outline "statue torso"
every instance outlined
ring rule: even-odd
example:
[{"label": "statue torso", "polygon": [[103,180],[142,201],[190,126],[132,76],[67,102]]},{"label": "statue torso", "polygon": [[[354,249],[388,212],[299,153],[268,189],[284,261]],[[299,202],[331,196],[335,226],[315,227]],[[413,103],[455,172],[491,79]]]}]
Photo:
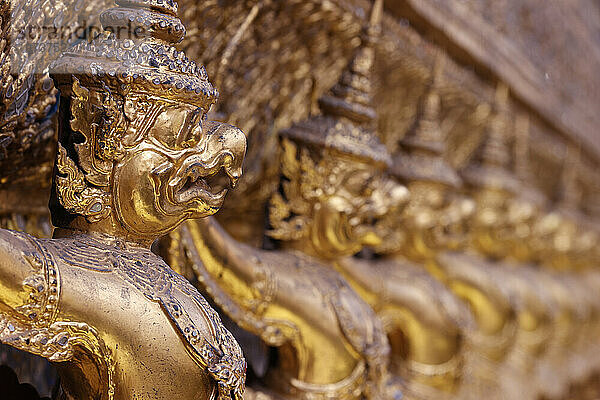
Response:
[{"label": "statue torso", "polygon": [[[61,362],[56,364],[59,369],[65,397],[77,399],[96,398],[98,393],[104,398],[124,399],[139,398],[168,399],[215,399],[220,385],[224,390],[243,387],[244,362],[240,350],[230,333],[223,327],[218,316],[190,283],[174,272],[158,257],[146,249],[126,247],[122,244],[101,242],[86,235],[47,240],[38,240],[19,234],[28,245],[30,256],[40,261],[47,276],[50,291],[55,283],[56,309],[53,316],[38,324],[39,329],[28,334],[30,342],[39,336],[46,336],[46,350],[48,341],[56,340],[57,355],[48,359]],[[83,351],[88,355],[75,357],[79,362],[72,362],[73,355]]]},{"label": "statue torso", "polygon": [[[384,333],[373,312],[352,290],[342,277],[334,270],[324,267],[314,260],[300,253],[283,253],[263,254],[270,262],[262,265],[278,265],[266,275],[277,275],[276,288],[272,294],[272,303],[266,308],[264,317],[277,319],[286,316],[284,309],[295,311],[290,316],[292,322],[301,335],[304,349],[312,365],[306,371],[305,380],[321,384],[346,378],[356,373],[357,364],[361,358],[373,369],[385,359],[387,349]],[[361,356],[356,357],[348,347]]]}]

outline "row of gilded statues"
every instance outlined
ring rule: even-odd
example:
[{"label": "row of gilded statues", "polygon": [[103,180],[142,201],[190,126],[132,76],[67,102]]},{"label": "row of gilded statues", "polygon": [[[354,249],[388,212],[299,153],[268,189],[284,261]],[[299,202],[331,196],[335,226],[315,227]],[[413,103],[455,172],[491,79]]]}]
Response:
[{"label": "row of gilded statues", "polygon": [[[563,172],[551,196],[536,187],[526,159],[514,160],[531,141],[516,140],[509,87],[498,81],[482,135],[465,168],[457,169],[448,162],[440,92],[445,84],[445,57],[438,53],[414,120],[392,155],[378,135],[373,70],[384,11],[383,0],[375,0],[358,37],[360,43],[335,84],[316,100],[317,108],[310,116],[279,131],[271,162],[278,173],[265,207],[266,223],[259,245],[243,242],[235,232],[248,216],[238,215],[238,224],[228,225],[213,217],[240,179],[247,145],[243,131],[226,123],[227,114],[210,112],[220,93],[210,82],[205,68],[176,47],[186,33],[173,0],[119,0],[98,16],[105,31],[88,41],[78,41],[49,63],[36,93],[53,97],[57,138],[49,207],[53,228],[52,238],[35,237],[7,219],[0,233],[0,343],[47,359],[60,376],[53,397],[66,400],[193,399],[543,399],[594,399],[600,367],[600,280],[599,259],[600,224],[584,210],[579,168],[582,150],[570,145]],[[6,68],[2,74],[5,105],[12,101],[5,89],[24,83]],[[143,33],[134,39],[117,37],[114,29],[132,24]],[[12,8],[2,1],[3,27]]]}]

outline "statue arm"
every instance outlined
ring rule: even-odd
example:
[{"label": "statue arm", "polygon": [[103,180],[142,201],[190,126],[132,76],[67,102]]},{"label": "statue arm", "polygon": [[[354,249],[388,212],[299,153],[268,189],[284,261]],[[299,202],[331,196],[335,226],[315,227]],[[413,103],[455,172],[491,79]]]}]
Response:
[{"label": "statue arm", "polygon": [[23,306],[32,300],[30,297],[31,289],[37,290],[37,286],[34,281],[40,281],[39,284],[44,285],[43,268],[42,269],[43,262],[28,236],[24,234],[2,229],[0,232],[0,303],[3,315],[10,315],[15,316],[20,313]]},{"label": "statue arm", "polygon": [[64,361],[70,359],[73,349],[69,342],[68,328],[61,323],[56,323],[61,282],[59,271],[51,257],[36,239],[24,233],[5,230],[0,230],[0,342],[46,358],[52,361]]},{"label": "statue arm", "polygon": [[420,267],[403,260],[389,259],[379,259],[371,260],[349,257],[339,261],[339,265],[350,279],[357,282],[376,297],[377,301],[383,304],[377,304],[376,309],[387,306],[396,307],[409,310],[420,320],[431,326],[444,331],[452,331],[457,329],[466,330],[471,329],[474,323],[468,309],[459,299],[454,296],[440,283],[430,276]]},{"label": "statue arm", "polygon": [[445,281],[459,297],[466,298],[473,308],[480,327],[487,326],[484,330],[495,331],[502,329],[507,321],[513,319],[513,306],[507,293],[503,291],[499,284],[498,273],[494,265],[482,258],[463,253],[455,253],[449,252],[438,255],[437,264],[443,269]]},{"label": "statue arm", "polygon": [[191,221],[182,226],[182,243],[187,261],[191,263],[191,267],[201,286],[224,312],[242,328],[259,336],[263,341],[272,346],[279,346],[286,342],[296,342],[298,333],[297,329],[289,322],[262,318],[256,310],[261,308],[260,302],[268,301],[255,284],[260,280],[269,280],[261,266],[261,255],[259,250],[238,242],[231,238],[214,219],[209,217],[201,220]]}]

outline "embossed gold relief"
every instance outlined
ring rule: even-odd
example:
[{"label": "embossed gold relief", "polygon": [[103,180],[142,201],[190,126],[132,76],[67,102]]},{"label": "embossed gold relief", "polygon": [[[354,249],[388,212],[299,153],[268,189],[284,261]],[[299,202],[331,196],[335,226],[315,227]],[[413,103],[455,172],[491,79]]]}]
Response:
[{"label": "embossed gold relief", "polygon": [[[179,7],[169,0],[129,0],[68,3],[29,0],[16,5],[0,0],[0,105],[0,228],[0,292],[0,362],[28,351],[53,362],[31,361],[60,375],[57,399],[201,398],[294,399],[596,399],[600,394],[600,274],[598,270],[598,158],[589,140],[585,106],[565,100],[577,84],[558,83],[559,62],[550,60],[540,87],[538,59],[531,65],[520,51],[524,42],[540,53],[531,43],[532,27],[523,30],[527,37],[513,46],[518,30],[491,36],[485,49],[472,36],[503,24],[496,17],[517,6],[508,1],[484,8],[485,0],[472,0],[463,6],[452,1],[312,0],[223,2],[183,0]],[[36,52],[19,54],[21,42],[9,30],[48,23],[73,29],[102,23],[104,34],[68,41],[59,54],[41,50],[52,31],[31,39]],[[548,5],[548,13],[581,4],[573,1],[571,6]],[[207,74],[223,93],[219,102]],[[577,29],[578,38],[589,28],[589,20]],[[525,0],[521,16],[533,11]],[[46,205],[49,196],[53,230]],[[535,96],[542,88],[546,99]]]}]

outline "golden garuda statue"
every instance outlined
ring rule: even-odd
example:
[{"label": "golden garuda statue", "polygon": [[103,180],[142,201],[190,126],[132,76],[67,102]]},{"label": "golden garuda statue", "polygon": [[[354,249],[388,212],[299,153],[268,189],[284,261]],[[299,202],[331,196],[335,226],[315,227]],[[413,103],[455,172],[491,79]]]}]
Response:
[{"label": "golden garuda statue", "polygon": [[234,399],[263,400],[595,400],[600,397],[600,143],[597,132],[600,55],[598,6],[589,0],[547,3],[542,9],[535,0],[251,0],[245,1],[175,0],[0,0],[0,398],[26,400]]},{"label": "golden garuda statue", "polygon": [[[149,249],[154,240],[177,227],[184,219],[208,217],[219,209],[229,188],[239,179],[246,146],[244,134],[235,127],[206,121],[205,116],[219,94],[209,83],[204,69],[171,46],[182,38],[185,31],[176,14],[176,3],[122,1],[99,16],[106,31],[91,41],[76,45],[51,64],[52,77],[60,90],[59,135],[50,207],[54,229],[53,239],[37,239],[25,233],[4,230],[0,231],[1,285],[0,341],[54,362],[61,378],[59,398],[70,399],[195,398],[243,399],[246,365],[237,342],[222,324],[219,317],[197,290]],[[121,39],[107,30],[134,20],[136,26],[147,28],[138,40]]]}]

